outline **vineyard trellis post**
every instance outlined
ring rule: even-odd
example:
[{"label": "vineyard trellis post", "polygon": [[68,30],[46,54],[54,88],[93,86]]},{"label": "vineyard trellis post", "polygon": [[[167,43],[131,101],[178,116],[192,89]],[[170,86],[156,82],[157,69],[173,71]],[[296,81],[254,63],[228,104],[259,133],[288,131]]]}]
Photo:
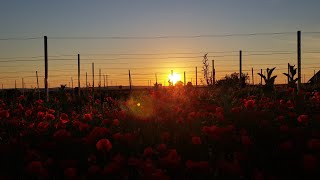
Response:
[{"label": "vineyard trellis post", "polygon": [[80,54],[78,54],[78,93],[77,91],[79,97],[80,95]]},{"label": "vineyard trellis post", "polygon": [[186,86],[186,72],[184,70],[184,86]]},{"label": "vineyard trellis post", "polygon": [[38,72],[36,70],[36,75],[37,85],[37,89],[39,98],[40,100],[40,94],[39,85],[38,76]]},{"label": "vineyard trellis post", "polygon": [[48,51],[47,40],[47,36],[44,36],[44,50],[45,66],[45,92],[46,102],[50,101],[49,100],[48,82]]},{"label": "vineyard trellis post", "polygon": [[215,67],[214,60],[212,60],[212,84],[214,87],[215,83]]},{"label": "vineyard trellis post", "polygon": [[131,74],[129,69],[129,84],[130,92],[132,89],[132,87]]},{"label": "vineyard trellis post", "polygon": [[239,53],[239,65],[240,69],[238,70],[240,70],[239,74],[240,88],[242,88],[242,50],[240,50]]},{"label": "vineyard trellis post", "polygon": [[[262,76],[260,78],[260,83],[262,86]],[[260,72],[262,74],[262,68]]]},{"label": "vineyard trellis post", "polygon": [[92,92],[94,95],[94,63],[92,63]]},{"label": "vineyard trellis post", "polygon": [[301,81],[301,31],[297,31],[297,58],[298,64],[297,62],[298,66],[298,84],[297,88],[298,92],[300,91]]},{"label": "vineyard trellis post", "polygon": [[252,66],[252,85],[254,85],[254,71]]}]

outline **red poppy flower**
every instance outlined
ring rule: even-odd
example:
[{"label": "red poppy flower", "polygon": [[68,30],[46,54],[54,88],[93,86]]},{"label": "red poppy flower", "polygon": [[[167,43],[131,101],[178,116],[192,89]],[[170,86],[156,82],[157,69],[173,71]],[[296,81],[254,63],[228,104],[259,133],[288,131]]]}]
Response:
[{"label": "red poppy flower", "polygon": [[201,138],[197,136],[193,136],[192,139],[192,144],[196,145],[197,144],[201,144],[202,142],[201,143]]},{"label": "red poppy flower", "polygon": [[298,120],[299,123],[307,123],[309,120],[309,116],[307,115],[300,115],[297,120]]},{"label": "red poppy flower", "polygon": [[47,130],[49,126],[49,123],[47,122],[41,121],[43,122],[41,122],[37,125],[37,129],[41,132],[43,132]]},{"label": "red poppy flower", "polygon": [[45,113],[40,111],[40,112],[37,113],[37,118],[41,120],[43,120],[45,116]]},{"label": "red poppy flower", "polygon": [[152,147],[148,147],[144,149],[144,156],[147,157],[148,157],[153,155],[153,151]]},{"label": "red poppy flower", "polygon": [[114,127],[115,126],[119,126],[120,122],[118,119],[114,119],[113,122]]},{"label": "red poppy flower", "polygon": [[21,94],[18,98],[19,101],[22,101],[25,97],[22,95]]},{"label": "red poppy flower", "polygon": [[61,123],[64,124],[68,123],[69,122],[68,115],[64,113],[61,113],[60,118]]},{"label": "red poppy flower", "polygon": [[159,152],[165,152],[167,148],[166,144],[165,144],[161,143],[163,144],[158,145],[157,150]]},{"label": "red poppy flower", "polygon": [[96,147],[98,151],[102,151],[109,152],[111,150],[112,146],[112,145],[108,139],[101,139],[96,143]]},{"label": "red poppy flower", "polygon": [[49,120],[54,120],[55,118],[56,117],[52,114],[46,114],[46,119]]},{"label": "red poppy flower", "polygon": [[87,122],[92,120],[92,114],[84,114],[84,121]]},{"label": "red poppy flower", "polygon": [[28,117],[32,115],[32,110],[28,109],[25,113],[25,116]]},{"label": "red poppy flower", "polygon": [[244,104],[244,106],[245,106],[247,110],[252,110],[255,106],[256,103],[255,100],[246,100]]}]

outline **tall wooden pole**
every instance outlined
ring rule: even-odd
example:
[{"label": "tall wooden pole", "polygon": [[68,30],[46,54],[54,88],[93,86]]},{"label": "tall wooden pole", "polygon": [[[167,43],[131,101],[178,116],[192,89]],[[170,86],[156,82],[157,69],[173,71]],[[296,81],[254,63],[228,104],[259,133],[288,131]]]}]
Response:
[{"label": "tall wooden pole", "polygon": [[94,93],[94,63],[92,63],[92,90]]},{"label": "tall wooden pole", "polygon": [[252,83],[254,86],[254,71],[252,67]]},{"label": "tall wooden pole", "polygon": [[108,75],[106,75],[106,86],[108,90]]},{"label": "tall wooden pole", "polygon": [[198,85],[198,77],[197,79],[198,75],[197,70],[197,65],[196,67],[196,88]]},{"label": "tall wooden pole", "polygon": [[99,67],[99,86],[100,88],[102,83],[100,82],[102,82],[101,79],[101,69]]},{"label": "tall wooden pole", "polygon": [[80,95],[80,54],[78,54],[78,93],[77,91],[79,97]]},{"label": "tall wooden pole", "polygon": [[132,84],[131,78],[131,74],[129,69],[129,82],[130,92],[132,89],[132,85],[131,82]]},{"label": "tall wooden pole", "polygon": [[[288,62],[288,75],[290,75],[290,64]],[[287,81],[289,85],[289,80],[290,80],[288,76]]]},{"label": "tall wooden pole", "polygon": [[[260,79],[260,83],[262,86],[262,75]],[[262,68],[260,73],[262,74]]]},{"label": "tall wooden pole", "polygon": [[239,65],[240,69],[239,76],[240,83],[240,87],[242,87],[242,52],[240,49],[239,54]]},{"label": "tall wooden pole", "polygon": [[186,86],[186,72],[184,70],[184,86]]},{"label": "tall wooden pole", "polygon": [[36,75],[37,85],[37,89],[39,98],[40,100],[40,92],[39,87],[38,74],[36,70]]},{"label": "tall wooden pole", "polygon": [[297,31],[297,53],[298,69],[298,83],[297,90],[300,91],[301,79],[301,31]]},{"label": "tall wooden pole", "polygon": [[47,40],[47,36],[44,36],[44,50],[45,66],[45,92],[46,100],[48,103],[49,99],[48,83],[48,51]]},{"label": "tall wooden pole", "polygon": [[212,60],[212,85],[215,85],[215,67],[214,60]]}]

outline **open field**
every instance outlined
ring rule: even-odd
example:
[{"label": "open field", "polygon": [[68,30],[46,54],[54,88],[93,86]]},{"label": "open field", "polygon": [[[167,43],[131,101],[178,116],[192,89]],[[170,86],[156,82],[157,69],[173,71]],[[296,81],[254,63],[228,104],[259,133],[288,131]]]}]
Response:
[{"label": "open field", "polygon": [[269,97],[262,96],[258,88],[248,88],[244,90],[217,90],[171,87],[166,89],[126,92],[122,94],[118,90],[111,98],[104,93],[98,94],[93,98],[90,93],[84,93],[80,98],[68,92],[62,91],[52,94],[48,103],[38,99],[37,94],[16,97],[11,101],[1,100],[0,111],[0,137],[1,179],[5,178],[76,179],[101,179],[105,178],[120,179],[262,179],[301,179],[315,177],[320,177],[319,171],[320,163],[320,93],[301,92],[296,97],[290,89]]}]

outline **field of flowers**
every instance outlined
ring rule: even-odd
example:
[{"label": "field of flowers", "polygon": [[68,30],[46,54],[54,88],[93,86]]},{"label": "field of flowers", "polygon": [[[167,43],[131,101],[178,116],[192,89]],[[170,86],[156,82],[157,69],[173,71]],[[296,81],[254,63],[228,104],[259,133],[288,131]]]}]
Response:
[{"label": "field of flowers", "polygon": [[201,90],[178,88],[173,88],[144,91],[131,93],[128,98],[118,98],[84,95],[80,98],[69,93],[62,93],[51,98],[48,104],[40,99],[35,99],[21,95],[10,101],[6,99],[0,100],[0,179],[155,179],[254,179],[258,180],[269,179],[303,179],[320,178],[320,93],[304,92],[295,95],[291,88],[280,94],[266,97],[250,91],[238,92]]}]

